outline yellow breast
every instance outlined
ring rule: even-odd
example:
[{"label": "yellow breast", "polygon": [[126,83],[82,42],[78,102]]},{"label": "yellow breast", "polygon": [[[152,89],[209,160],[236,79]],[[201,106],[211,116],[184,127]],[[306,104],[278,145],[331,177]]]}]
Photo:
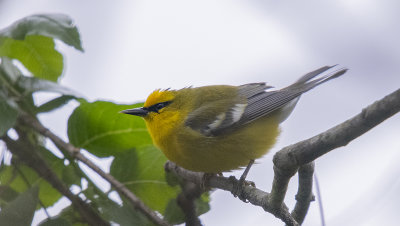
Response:
[{"label": "yellow breast", "polygon": [[169,112],[166,114],[160,114],[155,121],[147,121],[147,125],[155,145],[159,147],[170,160],[187,169],[194,171],[212,173],[216,173],[234,170],[247,165],[251,159],[257,159],[263,156],[274,145],[279,134],[278,120],[273,116],[259,119],[239,129],[226,134],[222,134],[217,136],[206,136],[183,125],[178,113]]}]

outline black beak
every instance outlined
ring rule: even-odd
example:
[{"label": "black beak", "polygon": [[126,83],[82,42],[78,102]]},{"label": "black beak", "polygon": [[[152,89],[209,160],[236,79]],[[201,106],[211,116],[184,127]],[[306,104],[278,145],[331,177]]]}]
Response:
[{"label": "black beak", "polygon": [[129,109],[121,111],[120,113],[128,114],[133,115],[139,116],[142,117],[146,116],[148,114],[148,110],[143,108],[132,108],[134,109]]}]

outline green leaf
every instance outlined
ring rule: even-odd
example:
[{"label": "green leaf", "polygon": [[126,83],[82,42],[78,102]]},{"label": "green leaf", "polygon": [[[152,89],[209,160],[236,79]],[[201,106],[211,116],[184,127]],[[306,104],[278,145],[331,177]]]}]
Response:
[{"label": "green leaf", "polygon": [[0,95],[0,136],[4,135],[9,129],[13,127],[16,121],[18,114],[17,110],[15,108],[11,107],[8,101],[6,100]]},{"label": "green leaf", "polygon": [[169,200],[176,197],[179,191],[179,186],[172,187],[167,184],[164,165],[167,160],[163,153],[152,145],[149,145],[144,147],[140,147],[135,150],[129,150],[115,156],[110,169],[110,173],[123,183],[146,204],[151,208],[161,213],[165,210]]},{"label": "green leaf", "polygon": [[1,60],[0,69],[3,73],[1,74],[4,74],[4,78],[8,80],[6,81],[11,84],[15,84],[20,77],[22,77],[22,74],[20,70],[13,64],[11,60],[6,57],[2,57]]},{"label": "green leaf", "polygon": [[164,216],[167,221],[172,224],[179,224],[184,223],[185,219],[185,216],[182,210],[179,206],[176,199],[171,199],[167,205],[166,209],[164,213]]},{"label": "green leaf", "polygon": [[39,193],[39,197],[41,201],[46,207],[51,206],[63,196],[55,189],[45,180],[37,175],[35,171],[28,167],[24,165],[18,165],[18,173],[16,177],[12,181],[9,185],[13,189],[18,192],[22,192],[29,187],[28,182],[30,185],[35,184],[40,188]]},{"label": "green leaf", "polygon": [[70,17],[66,15],[62,14],[38,14],[29,16],[17,21],[10,26],[0,31],[0,36],[3,36],[18,40],[24,40],[26,36],[33,35],[40,35],[58,39],[71,46],[72,46],[78,50],[83,51],[80,40],[79,33],[77,28]]},{"label": "green leaf", "polygon": [[21,225],[31,225],[32,219],[38,203],[38,187],[34,186],[19,196],[0,211],[0,222],[5,225],[13,225],[17,226]]},{"label": "green leaf", "polygon": [[38,107],[36,110],[37,113],[43,113],[52,111],[63,106],[69,102],[71,100],[76,98],[73,96],[67,95],[63,95],[59,97],[58,97],[47,102],[39,106]]},{"label": "green leaf", "polygon": [[8,185],[16,191],[20,193],[21,193],[27,189],[29,189],[29,186],[25,180],[25,178],[28,179],[28,183],[32,184],[32,182],[36,183],[39,179],[35,171],[34,171],[30,168],[22,164],[18,163],[18,171],[15,165],[10,166],[10,169],[6,171],[5,179],[9,181]]},{"label": "green leaf", "polygon": [[[17,192],[21,193],[30,187],[30,185],[37,185],[39,188],[39,198],[45,207],[52,206],[56,202],[62,197],[61,193],[57,190],[43,178],[38,176],[36,172],[31,168],[21,163],[15,163],[12,165],[6,167],[0,171],[0,181],[1,183],[9,186]],[[52,171],[56,173],[59,178],[61,178],[65,167],[72,167],[70,166],[64,166],[63,160],[56,157],[49,151],[43,147],[39,147],[40,153],[44,159],[45,159]]]},{"label": "green leaf", "polygon": [[209,211],[210,210],[210,206],[209,204],[210,200],[210,196],[208,192],[201,194],[200,198],[196,199],[195,202],[196,208],[196,212],[197,216],[199,216]]},{"label": "green leaf", "polygon": [[5,185],[0,185],[0,206],[3,206],[3,203],[7,203],[10,202],[16,198],[19,194],[18,192],[17,192],[9,186]]},{"label": "green leaf", "polygon": [[[39,192],[39,198],[44,206],[46,207],[51,206],[56,202],[62,197],[62,194],[49,183],[44,179],[38,176],[37,181],[32,181],[31,185],[37,183],[40,189]],[[64,166],[64,160],[57,157],[50,151],[45,148],[46,147],[39,146],[38,148],[40,152],[41,155],[47,163],[48,165],[51,169],[58,177],[58,178],[62,178],[62,175],[65,168],[69,166]],[[28,169],[32,170],[31,168]]]},{"label": "green leaf", "polygon": [[[178,204],[176,199],[171,199],[168,204],[164,213],[164,216],[167,221],[172,224],[179,224],[184,223],[185,219],[184,213],[183,212],[181,208]],[[195,207],[196,215],[199,216],[209,211],[210,209],[209,203],[210,201],[209,193],[207,192],[203,193],[200,197],[195,200]]]},{"label": "green leaf", "polygon": [[93,184],[89,183],[87,188],[82,192],[90,201],[91,206],[95,209],[100,213],[102,218],[115,223],[122,226],[127,225],[141,225],[145,226],[150,225],[154,226],[149,220],[149,219],[136,209],[131,206],[130,203],[122,203],[123,205],[118,204],[112,200],[104,193],[95,187]]},{"label": "green leaf", "polygon": [[72,206],[74,205],[71,204],[63,209],[57,216],[54,216],[50,219],[46,219],[39,223],[40,226],[46,225],[47,226],[56,225],[54,226],[63,225],[84,226],[87,226],[87,222],[83,221],[77,209]]},{"label": "green leaf", "polygon": [[71,96],[80,97],[80,94],[68,88],[51,81],[41,79],[32,77],[21,77],[18,81],[18,87],[22,90],[23,90],[25,94],[41,91],[59,93],[67,96]]},{"label": "green leaf", "polygon": [[3,164],[1,165],[0,166],[0,184],[4,185],[8,185],[13,179],[16,175],[12,166]]},{"label": "green leaf", "polygon": [[117,223],[121,226],[138,225],[148,226],[153,225],[144,215],[134,208],[130,207],[131,206],[125,205],[121,206],[107,198],[102,198],[100,199],[96,199],[96,203],[100,206],[101,212],[103,217],[110,221]]},{"label": "green leaf", "polygon": [[135,149],[131,149],[121,153],[117,153],[110,167],[110,173],[117,178],[120,182],[124,182],[132,180],[130,179],[134,177],[135,177],[135,173],[138,169],[138,161],[139,161],[136,150]]},{"label": "green leaf", "polygon": [[72,224],[69,221],[62,218],[53,218],[55,219],[51,218],[53,219],[47,219],[43,221],[38,225],[43,226],[69,226]]},{"label": "green leaf", "polygon": [[74,184],[80,186],[81,186],[81,176],[82,172],[75,168],[75,166],[71,164],[68,165],[62,168],[62,181],[69,185],[73,185]]},{"label": "green leaf", "polygon": [[110,156],[133,148],[151,144],[152,142],[145,126],[144,120],[138,117],[131,117],[118,113],[122,110],[134,107],[140,106],[139,104],[133,105],[118,105],[110,102],[100,101],[89,103],[82,101],[80,106],[75,109],[68,121],[68,136],[71,143],[78,147],[83,148],[100,157]]},{"label": "green leaf", "polygon": [[6,37],[0,37],[0,56],[5,56],[14,59],[18,59],[34,76],[45,79],[53,81],[57,81],[61,75],[63,70],[63,57],[55,48],[54,40],[49,37],[37,35],[30,35],[26,36],[24,40],[18,40]]}]

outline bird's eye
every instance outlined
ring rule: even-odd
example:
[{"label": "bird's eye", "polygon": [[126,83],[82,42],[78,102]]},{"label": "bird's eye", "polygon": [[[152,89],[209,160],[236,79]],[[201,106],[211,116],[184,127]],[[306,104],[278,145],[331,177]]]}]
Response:
[{"label": "bird's eye", "polygon": [[155,105],[155,109],[159,110],[165,107],[166,105],[164,102],[163,103],[159,103]]},{"label": "bird's eye", "polygon": [[165,107],[171,103],[171,101],[165,101],[167,102],[162,102],[155,104],[150,107],[149,106],[149,110],[157,113],[160,112],[158,111]]}]

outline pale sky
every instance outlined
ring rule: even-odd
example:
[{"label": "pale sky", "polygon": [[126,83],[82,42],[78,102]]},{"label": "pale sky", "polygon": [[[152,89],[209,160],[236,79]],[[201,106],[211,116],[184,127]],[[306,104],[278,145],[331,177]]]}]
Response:
[{"label": "pale sky", "polygon": [[[150,92],[157,88],[177,88],[217,84],[240,84],[265,81],[278,88],[288,85],[304,74],[321,66],[339,64],[350,69],[346,74],[307,93],[300,100],[294,112],[282,125],[283,133],[274,148],[251,169],[248,179],[256,183],[259,188],[269,191],[272,183],[272,155],[283,147],[313,136],[357,114],[366,106],[400,88],[400,28],[399,1],[358,0],[322,1],[265,1],[213,0],[193,1],[176,0],[164,1],[81,1],[43,0],[34,1],[4,0],[0,2],[0,29],[22,17],[37,13],[65,13],[73,18],[80,31],[85,54],[59,43],[58,47],[65,56],[66,68],[62,84],[78,91],[90,100],[108,100],[121,103],[143,101]],[[400,116],[396,115],[345,147],[331,152],[316,161],[316,172],[319,178],[327,225],[397,225],[400,206],[400,167],[397,162],[400,157]],[[211,211],[200,217],[204,225],[283,225],[281,221],[259,208],[242,202],[225,191],[214,191],[211,197]],[[66,139],[66,119],[77,104],[72,103],[62,110],[42,117],[44,123]],[[304,226],[320,225],[318,207],[316,201],[311,207]],[[290,185],[286,203],[293,208],[297,182],[296,178]],[[111,159],[99,161],[106,170]],[[60,208],[56,205],[51,211],[55,215]],[[47,96],[39,94],[38,101],[43,101]],[[36,217],[34,222],[40,222],[40,217]]]}]

